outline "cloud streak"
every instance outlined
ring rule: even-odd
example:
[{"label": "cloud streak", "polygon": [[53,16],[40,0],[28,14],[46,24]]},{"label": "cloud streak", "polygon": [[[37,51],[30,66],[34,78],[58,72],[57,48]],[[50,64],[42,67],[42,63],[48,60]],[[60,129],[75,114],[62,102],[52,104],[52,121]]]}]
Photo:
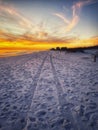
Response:
[{"label": "cloud streak", "polygon": [[[10,48],[10,49],[14,48],[19,49],[26,49],[41,48],[49,49],[49,48],[58,46],[63,47],[61,46],[71,47],[84,46],[84,43],[86,43],[86,46],[96,45],[98,41],[98,38],[93,38],[86,40],[80,40],[75,37],[70,37],[66,36],[66,33],[70,32],[78,23],[80,19],[80,13],[81,9],[83,6],[91,4],[95,2],[96,1],[87,0],[85,1],[81,1],[74,4],[71,8],[72,18],[70,19],[59,13],[53,13],[53,15],[54,15],[61,19],[64,23],[64,33],[63,31],[62,33],[62,28],[63,24],[57,27],[55,25],[52,27],[56,27],[53,29],[51,26],[51,31],[48,30],[45,21],[40,22],[42,23],[37,24],[30,21],[26,18],[18,11],[14,8],[13,7],[6,4],[6,5],[1,2],[0,5],[0,49],[4,49]],[[61,31],[61,34],[59,36],[58,30]]]},{"label": "cloud streak", "polygon": [[[10,6],[2,4],[0,6],[0,28],[3,29],[8,30],[6,31],[10,30],[11,31],[14,27],[15,30],[19,30],[26,31],[32,28],[33,26],[31,22],[22,15],[14,8]],[[3,26],[2,24],[3,22]]]},{"label": "cloud streak", "polygon": [[78,23],[80,19],[80,12],[83,6],[89,5],[98,2],[95,0],[96,1],[92,0],[84,0],[86,1],[83,0],[81,1],[80,1],[76,3],[72,6],[72,19],[70,20],[63,15],[59,13],[54,13],[53,15],[57,16],[58,17],[63,20],[65,24],[67,24],[66,28],[65,26],[65,31],[66,33],[72,30]]}]

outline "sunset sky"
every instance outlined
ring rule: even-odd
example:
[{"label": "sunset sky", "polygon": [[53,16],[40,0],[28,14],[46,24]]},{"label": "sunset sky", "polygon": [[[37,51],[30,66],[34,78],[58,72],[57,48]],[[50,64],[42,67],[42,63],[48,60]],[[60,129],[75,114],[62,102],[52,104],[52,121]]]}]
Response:
[{"label": "sunset sky", "polygon": [[74,47],[78,47],[91,46],[98,45],[98,13],[97,15],[98,9],[98,0],[0,0],[0,51],[3,52],[7,51],[11,52],[14,50],[40,50],[47,49],[58,46]]}]

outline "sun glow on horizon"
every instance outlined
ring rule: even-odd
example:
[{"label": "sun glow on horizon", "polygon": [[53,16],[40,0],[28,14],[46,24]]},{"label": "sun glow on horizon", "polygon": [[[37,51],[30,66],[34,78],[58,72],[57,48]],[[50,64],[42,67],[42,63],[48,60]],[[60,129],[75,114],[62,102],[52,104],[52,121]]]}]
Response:
[{"label": "sun glow on horizon", "polygon": [[[2,54],[4,52],[7,51],[11,52],[10,51],[14,50],[18,51],[18,50],[22,51],[27,50],[27,51],[40,50],[46,50],[48,49],[58,47],[56,46],[63,47],[71,48],[80,47],[85,47],[94,46],[98,45],[98,37],[96,32],[96,35],[91,36],[87,34],[83,34],[80,24],[79,26],[79,22],[81,23],[80,13],[82,12],[81,9],[85,6],[93,4],[97,2],[92,0],[81,1],[83,0],[76,2],[70,6],[70,8],[69,10],[66,6],[66,11],[65,15],[63,12],[63,14],[56,11],[52,12],[54,11],[47,12],[49,13],[49,20],[46,21],[44,18],[47,18],[46,14],[44,17],[41,21],[37,19],[35,19],[39,22],[37,23],[27,18],[26,19],[25,12],[21,12],[10,4],[7,3],[3,1],[0,1],[0,49]],[[79,37],[74,33],[75,29],[78,29],[79,32],[81,32]],[[87,36],[84,38],[80,38],[83,36],[82,35]],[[68,13],[70,17],[69,19],[68,15]],[[89,28],[91,27],[88,24]],[[71,14],[69,14],[70,11]],[[29,11],[28,14],[29,16]]]}]

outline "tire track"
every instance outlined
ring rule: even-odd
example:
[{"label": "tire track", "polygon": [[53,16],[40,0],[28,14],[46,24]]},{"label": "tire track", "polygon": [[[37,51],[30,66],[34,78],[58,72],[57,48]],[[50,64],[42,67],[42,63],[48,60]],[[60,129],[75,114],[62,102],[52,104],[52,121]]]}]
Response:
[{"label": "tire track", "polygon": [[[57,60],[59,61],[53,59],[53,62],[55,66],[57,72],[57,76],[62,80],[63,78],[65,82],[61,81],[63,82],[62,86],[66,89],[64,90],[67,94],[66,99],[73,104],[73,107],[71,109],[73,116],[78,126],[78,129],[81,130],[95,130],[96,125],[93,126],[91,123],[91,118],[93,115],[93,113],[95,114],[97,114],[93,112],[94,111],[94,108],[92,109],[89,107],[90,101],[95,103],[96,100],[90,97],[88,97],[89,94],[87,95],[88,92],[92,90],[89,90],[90,86],[92,89],[92,86],[94,91],[94,84],[93,82],[97,82],[97,80],[94,81],[95,78],[94,77],[96,75],[95,70],[91,70],[97,68],[91,65],[95,65],[90,62],[84,61],[83,63],[82,58],[82,56],[80,55],[78,56],[77,54],[77,57],[74,57],[73,60],[69,58],[70,59],[68,62],[68,56],[64,62],[61,62],[61,60]],[[85,116],[85,114],[88,110],[92,112],[92,113],[87,114],[90,116]],[[67,90],[71,90],[69,89],[73,88],[72,93]],[[52,54],[52,58],[54,58],[53,56]],[[61,70],[65,70],[64,72]],[[91,77],[93,77],[92,80]],[[68,87],[65,86],[69,85],[68,86]],[[59,56],[58,54],[57,57]],[[75,59],[78,58],[77,60]],[[90,80],[92,81],[91,83]],[[56,57],[55,59],[57,59]],[[85,80],[84,78],[85,76]],[[94,122],[93,120],[92,122]],[[91,75],[92,73],[92,76]],[[79,96],[76,96],[77,95]]]},{"label": "tire track", "polygon": [[[68,76],[66,77],[68,78],[64,78],[68,80],[67,84],[69,84],[69,88],[73,88],[75,93],[71,94],[71,96],[70,95],[70,93],[67,93],[67,101],[72,101],[70,102],[74,103],[73,109],[71,110],[73,115],[74,115],[74,118],[78,125],[79,130],[92,130],[95,128],[92,126],[90,126],[90,122],[86,121],[89,119],[86,117],[85,118],[85,113],[87,105],[88,100],[84,100],[86,95],[86,99],[87,97],[87,95],[85,93],[87,93],[88,90],[89,92],[88,83],[90,88],[90,85],[92,88],[93,84],[92,86],[89,81],[87,76],[86,79],[88,80],[84,80],[83,76],[84,77],[93,69],[89,66],[91,66],[91,64],[87,62],[86,64],[85,60],[83,63],[82,60],[82,56],[80,56],[76,57],[80,59],[76,60],[74,57],[73,59],[77,61],[72,61],[72,59],[68,61],[66,60],[62,63],[59,59],[57,63],[57,59],[54,63],[60,64],[59,65],[56,66],[57,71],[60,70],[59,71],[63,70],[61,69],[62,67],[65,71],[66,70],[65,74],[63,73],[59,73],[58,75],[59,77],[59,74],[62,75],[64,74],[65,77]],[[75,94],[80,96],[75,100],[69,97],[75,97],[74,96],[76,95]],[[62,66],[59,70],[59,67],[60,65]],[[86,85],[84,85],[82,87],[82,83]],[[69,91],[66,91],[66,87],[65,90],[65,92],[67,92]],[[85,61],[85,66],[84,68],[84,63]],[[81,81],[79,81],[78,80],[79,79],[81,79]],[[78,84],[77,86],[77,82],[78,81]],[[86,66],[88,68],[85,68]],[[62,86],[65,87],[64,85]],[[84,73],[85,71],[85,75]],[[92,77],[94,77],[93,75]],[[62,78],[61,76],[60,78]],[[74,83],[74,87],[73,85]],[[93,82],[93,79],[92,80]],[[66,83],[65,84],[66,86]],[[85,92],[84,91],[85,89]],[[88,99],[89,101],[89,98]]]},{"label": "tire track", "polygon": [[[59,103],[61,107],[60,111],[61,111],[62,116],[64,117],[65,121],[68,121],[64,124],[66,125],[66,123],[70,125],[67,125],[67,128],[65,125],[66,130],[70,130],[70,129],[74,128],[74,130],[79,130],[78,127],[78,126],[75,121],[72,113],[69,106],[68,105],[69,105],[69,104],[66,99],[63,91],[62,86],[57,76],[56,70],[53,63],[52,57],[50,54],[50,61],[52,68],[52,70],[54,77],[55,82],[58,95]],[[67,107],[65,106],[68,106],[68,107]],[[66,107],[66,109],[64,108]]]},{"label": "tire track", "polygon": [[33,98],[35,90],[36,90],[37,83],[41,73],[41,71],[46,60],[48,54],[47,53],[41,64],[39,67],[39,68],[36,74],[33,79],[33,83],[30,85],[32,85],[30,90],[32,93],[31,101],[29,105],[29,107],[26,118],[26,124],[23,130],[27,130],[27,129],[29,122],[29,113],[31,109],[32,103]]},{"label": "tire track", "polygon": [[[51,67],[51,65],[49,61],[50,61],[50,57],[48,56],[42,69],[41,72],[40,76],[38,80],[36,89],[34,95],[32,103],[32,108],[29,114],[29,118],[35,118],[35,120],[33,123],[30,119],[30,124],[28,126],[28,130],[34,130],[32,129],[41,130],[52,130],[51,126],[50,121],[52,122],[52,120],[58,116],[56,115],[61,113],[60,112],[58,109],[58,104],[59,106],[58,101],[57,92],[55,86],[52,72]],[[35,125],[36,123],[36,127]]]}]

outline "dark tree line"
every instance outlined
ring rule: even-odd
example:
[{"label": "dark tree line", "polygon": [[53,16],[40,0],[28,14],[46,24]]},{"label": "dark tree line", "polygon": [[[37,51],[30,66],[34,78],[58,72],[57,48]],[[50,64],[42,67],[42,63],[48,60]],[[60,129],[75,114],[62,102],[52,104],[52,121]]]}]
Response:
[{"label": "dark tree line", "polygon": [[84,50],[95,49],[97,49],[98,51],[98,46],[94,46],[92,47],[85,47],[73,48],[62,47],[60,48],[61,47],[52,48],[49,50],[57,51],[61,51],[74,52],[84,52]]}]

